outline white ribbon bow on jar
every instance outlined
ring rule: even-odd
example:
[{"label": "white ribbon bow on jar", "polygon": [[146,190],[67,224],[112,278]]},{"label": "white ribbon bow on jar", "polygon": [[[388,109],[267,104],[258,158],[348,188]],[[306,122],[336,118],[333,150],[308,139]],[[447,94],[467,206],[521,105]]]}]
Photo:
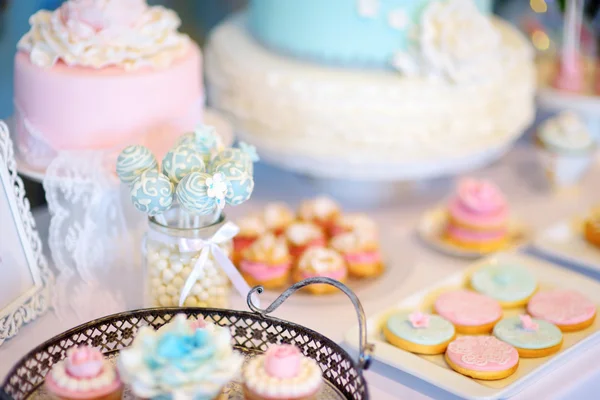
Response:
[{"label": "white ribbon bow on jar", "polygon": [[[201,276],[210,255],[212,255],[216,262],[224,271],[236,289],[245,300],[251,289],[229,258],[221,248],[220,245],[232,239],[236,236],[239,231],[238,226],[231,222],[227,222],[214,233],[209,239],[189,238],[178,238],[166,235],[162,233],[154,231],[148,231],[148,238],[170,244],[178,245],[180,252],[200,252],[192,270],[185,282],[181,291],[179,302],[180,308],[184,304],[199,276]],[[258,296],[253,293],[252,298],[253,304],[259,304]]]}]

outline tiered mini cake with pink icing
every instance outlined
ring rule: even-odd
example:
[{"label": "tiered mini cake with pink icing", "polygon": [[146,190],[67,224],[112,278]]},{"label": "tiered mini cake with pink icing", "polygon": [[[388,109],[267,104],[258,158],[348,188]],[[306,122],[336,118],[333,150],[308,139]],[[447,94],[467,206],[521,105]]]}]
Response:
[{"label": "tiered mini cake with pink icing", "polygon": [[486,252],[498,250],[505,246],[509,236],[508,226],[509,222],[509,210],[507,202],[497,186],[488,181],[471,179],[464,179],[459,184],[456,195],[452,198],[448,207],[448,222],[444,236],[447,241],[461,248]]},{"label": "tiered mini cake with pink icing", "polygon": [[243,374],[245,398],[251,400],[309,400],[316,399],[318,392],[323,384],[322,373],[316,361],[304,356],[296,346],[290,345],[276,345],[269,348],[265,354],[254,358],[247,363],[243,370]]},{"label": "tiered mini cake with pink icing", "polygon": [[46,388],[55,398],[67,400],[75,399],[82,400],[94,399],[101,400],[116,400],[121,399],[122,389],[122,384],[116,369],[109,361],[105,360],[101,352],[91,347],[77,347],[68,350],[66,359],[59,361],[46,376],[45,384]]},{"label": "tiered mini cake with pink icing", "polygon": [[175,12],[158,6],[149,7],[144,0],[68,0],[55,11],[39,11],[30,18],[31,30],[20,40],[15,58],[14,99],[19,150],[29,164],[42,167],[48,164],[58,150],[101,149],[119,149],[134,142],[148,145],[155,151],[169,148],[173,140],[183,132],[191,130],[202,120],[203,94],[200,49],[189,37],[177,31],[180,21]]}]

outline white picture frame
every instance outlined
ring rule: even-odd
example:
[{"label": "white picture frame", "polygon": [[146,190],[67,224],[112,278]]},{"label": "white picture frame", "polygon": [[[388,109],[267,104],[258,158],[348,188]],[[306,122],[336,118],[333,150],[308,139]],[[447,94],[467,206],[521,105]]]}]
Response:
[{"label": "white picture frame", "polygon": [[18,334],[21,326],[32,321],[45,312],[48,308],[54,279],[43,253],[42,243],[39,237],[22,181],[18,175],[13,146],[7,125],[0,120],[0,346],[8,339]]}]

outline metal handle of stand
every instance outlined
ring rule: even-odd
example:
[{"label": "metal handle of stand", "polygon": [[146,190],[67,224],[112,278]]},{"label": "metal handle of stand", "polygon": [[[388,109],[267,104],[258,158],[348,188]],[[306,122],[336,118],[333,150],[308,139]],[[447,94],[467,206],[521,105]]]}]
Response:
[{"label": "metal handle of stand", "polygon": [[366,319],[362,305],[356,295],[345,285],[334,279],[323,277],[312,277],[296,283],[287,289],[264,310],[254,305],[252,301],[252,294],[256,293],[259,294],[263,293],[264,289],[262,286],[256,286],[248,293],[247,300],[248,307],[254,312],[264,315],[272,313],[296,291],[306,286],[313,284],[327,284],[335,287],[345,293],[352,302],[357,313],[359,324],[359,357],[357,367],[362,370],[367,370],[371,363],[371,358],[374,348],[372,344],[367,343],[366,324]]}]

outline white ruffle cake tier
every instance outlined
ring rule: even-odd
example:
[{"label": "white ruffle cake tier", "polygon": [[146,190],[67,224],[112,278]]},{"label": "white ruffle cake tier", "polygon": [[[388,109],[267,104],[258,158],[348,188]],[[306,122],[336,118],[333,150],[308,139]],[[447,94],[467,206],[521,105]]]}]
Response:
[{"label": "white ruffle cake tier", "polygon": [[238,135],[257,146],[264,160],[300,172],[319,177],[367,180],[390,180],[417,179],[457,173],[480,166],[499,157],[534,119],[535,72],[529,45],[524,37],[506,23],[498,19],[492,21],[502,35],[503,73],[498,79],[479,84],[457,84],[423,78],[407,78],[394,71],[344,69],[310,63],[276,54],[261,46],[247,32],[243,15],[239,15],[222,24],[213,32],[205,52],[205,63],[211,104],[228,113],[234,121]]}]

